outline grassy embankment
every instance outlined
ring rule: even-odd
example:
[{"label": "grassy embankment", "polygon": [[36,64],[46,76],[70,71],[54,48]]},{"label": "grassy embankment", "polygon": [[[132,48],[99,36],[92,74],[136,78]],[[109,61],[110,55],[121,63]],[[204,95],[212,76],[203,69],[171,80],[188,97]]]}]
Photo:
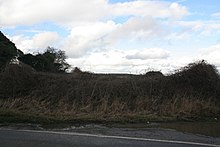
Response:
[{"label": "grassy embankment", "polygon": [[17,122],[45,123],[100,122],[136,122],[159,121],[196,120],[213,120],[220,119],[220,78],[219,74],[214,66],[203,62],[197,62],[184,67],[172,74],[165,76],[159,72],[149,72],[143,75],[98,74],[76,71],[69,74],[59,74],[35,72],[33,69],[26,65],[8,65],[0,75],[0,123]]}]

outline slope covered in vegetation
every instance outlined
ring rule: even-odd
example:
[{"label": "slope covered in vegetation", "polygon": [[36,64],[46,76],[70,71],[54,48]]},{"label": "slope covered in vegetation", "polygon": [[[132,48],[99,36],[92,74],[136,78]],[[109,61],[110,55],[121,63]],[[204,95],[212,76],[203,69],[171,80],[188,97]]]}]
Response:
[{"label": "slope covered in vegetation", "polygon": [[0,31],[0,71],[5,68],[5,66],[12,58],[18,54],[21,55],[23,54],[23,52],[17,49],[14,43],[12,42]]}]

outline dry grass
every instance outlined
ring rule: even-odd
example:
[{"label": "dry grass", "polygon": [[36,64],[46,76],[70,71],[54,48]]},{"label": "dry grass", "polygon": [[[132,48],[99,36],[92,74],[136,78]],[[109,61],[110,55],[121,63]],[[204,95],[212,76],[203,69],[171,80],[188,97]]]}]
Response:
[{"label": "dry grass", "polygon": [[1,73],[0,80],[0,112],[7,112],[27,114],[39,117],[48,117],[57,118],[62,120],[71,119],[76,119],[113,121],[122,120],[146,120],[153,119],[158,120],[170,118],[174,119],[193,118],[220,117],[220,81],[219,74],[213,65],[202,62],[198,62],[183,68],[175,73],[168,76],[164,76],[159,72],[150,72],[145,75],[132,75],[96,74],[80,72],[65,74],[39,73],[26,66],[9,66]]}]

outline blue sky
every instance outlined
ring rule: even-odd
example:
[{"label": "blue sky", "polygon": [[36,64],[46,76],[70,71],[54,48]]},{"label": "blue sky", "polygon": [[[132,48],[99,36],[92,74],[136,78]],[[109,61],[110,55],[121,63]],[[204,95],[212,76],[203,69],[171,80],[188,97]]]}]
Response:
[{"label": "blue sky", "polygon": [[169,73],[189,63],[204,59],[208,62],[215,65],[220,70],[220,0],[214,0],[153,0],[61,0],[28,0],[24,1],[10,0],[0,0],[0,30],[10,38],[16,45],[20,49],[26,53],[34,53],[43,52],[48,45],[65,51],[68,57],[67,61],[73,66],[77,66],[84,70],[95,72],[110,73],[133,73],[137,74],[145,72],[149,70],[160,70],[165,73]]}]

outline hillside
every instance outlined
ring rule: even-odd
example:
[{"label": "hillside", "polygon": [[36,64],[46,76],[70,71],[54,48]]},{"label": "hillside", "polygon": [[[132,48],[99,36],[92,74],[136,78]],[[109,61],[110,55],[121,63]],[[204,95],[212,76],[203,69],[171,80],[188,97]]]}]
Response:
[{"label": "hillside", "polygon": [[5,68],[5,66],[14,56],[18,55],[22,55],[23,53],[23,52],[16,48],[15,44],[12,42],[0,31],[0,71]]}]

